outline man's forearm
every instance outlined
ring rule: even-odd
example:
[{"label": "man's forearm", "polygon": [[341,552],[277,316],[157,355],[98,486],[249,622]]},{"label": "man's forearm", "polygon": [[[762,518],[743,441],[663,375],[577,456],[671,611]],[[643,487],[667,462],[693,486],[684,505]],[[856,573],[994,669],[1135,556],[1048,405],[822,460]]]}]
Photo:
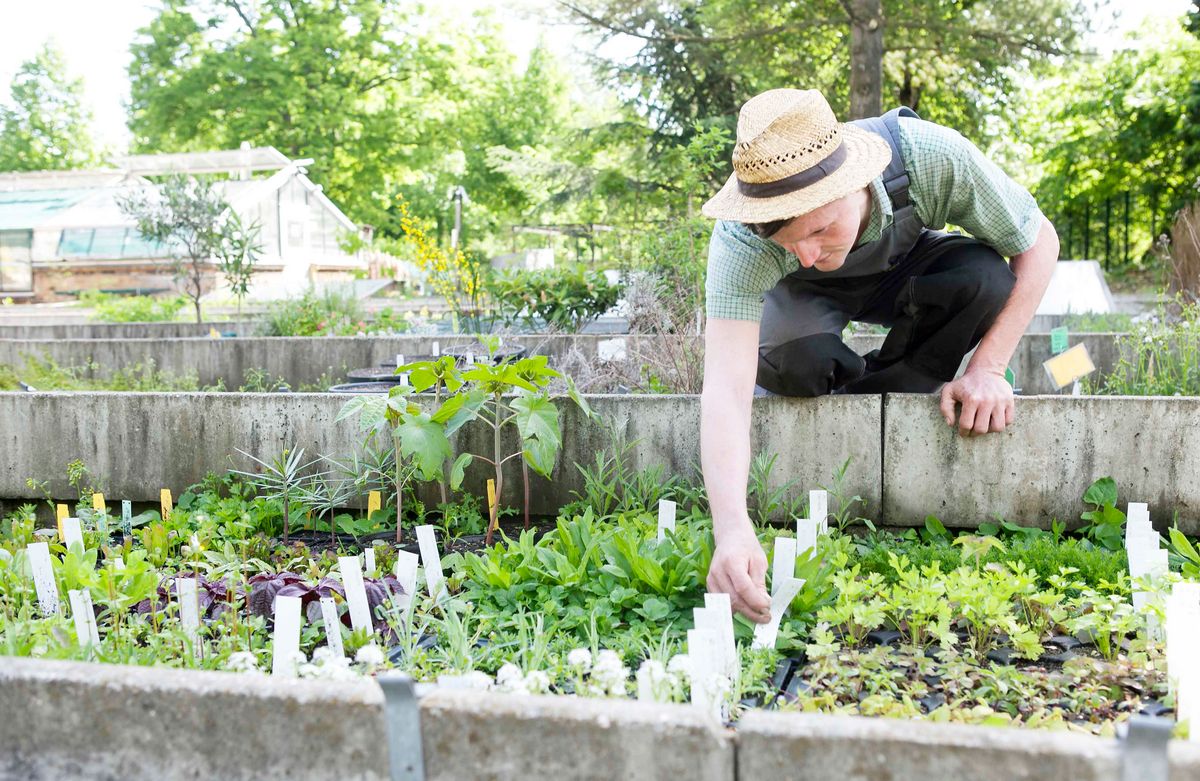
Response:
[{"label": "man's forearm", "polygon": [[1045,221],[1033,246],[1012,258],[1010,264],[1016,279],[1012,293],[991,327],[978,346],[968,366],[969,370],[981,370],[1002,374],[1038,307],[1053,274],[1059,251],[1058,237],[1049,221]]},{"label": "man's forearm", "polygon": [[718,541],[735,527],[749,523],[746,502],[746,490],[750,458],[749,434],[751,406],[750,400],[741,400],[728,391],[707,392],[702,395],[701,438],[702,470],[714,521],[714,535]]}]

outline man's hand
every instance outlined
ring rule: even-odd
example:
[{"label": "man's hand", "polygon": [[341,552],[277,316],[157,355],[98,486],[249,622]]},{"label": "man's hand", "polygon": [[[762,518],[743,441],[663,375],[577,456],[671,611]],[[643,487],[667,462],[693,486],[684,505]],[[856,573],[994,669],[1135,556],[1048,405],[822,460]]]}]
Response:
[{"label": "man's hand", "polygon": [[718,539],[707,578],[708,591],[729,594],[733,610],[758,623],[767,623],[770,619],[770,599],[765,586],[767,559],[753,530],[747,521],[744,528]]},{"label": "man's hand", "polygon": [[961,415],[958,421],[959,434],[963,436],[1000,432],[1013,422],[1015,407],[1012,389],[1002,374],[982,369],[968,369],[961,377],[943,386],[941,393],[941,413],[948,425],[955,426],[955,402],[961,403]]}]

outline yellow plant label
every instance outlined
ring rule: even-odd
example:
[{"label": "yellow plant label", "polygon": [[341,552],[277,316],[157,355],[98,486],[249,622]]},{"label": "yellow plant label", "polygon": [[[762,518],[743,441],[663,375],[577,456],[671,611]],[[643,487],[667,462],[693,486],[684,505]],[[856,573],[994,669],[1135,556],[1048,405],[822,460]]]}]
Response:
[{"label": "yellow plant label", "polygon": [[64,538],[63,520],[69,516],[69,510],[67,505],[60,503],[56,505],[56,518],[59,540]]},{"label": "yellow plant label", "polygon": [[487,481],[487,492],[490,520],[493,525],[498,524],[498,512],[496,491],[494,478]]},{"label": "yellow plant label", "polygon": [[1080,343],[1042,363],[1052,382],[1060,389],[1095,371],[1095,366],[1084,343]]},{"label": "yellow plant label", "polygon": [[381,509],[381,495],[379,491],[370,491],[368,495],[367,514],[368,519],[376,512]]},{"label": "yellow plant label", "polygon": [[214,328],[210,328],[209,337],[213,339],[218,339],[222,338],[221,333]]},{"label": "yellow plant label", "polygon": [[160,491],[161,514],[164,521],[169,518],[173,510],[173,504],[172,495],[170,489],[164,488]]},{"label": "yellow plant label", "polygon": [[99,512],[107,512],[104,496],[102,492],[94,492],[92,498],[93,509]]}]

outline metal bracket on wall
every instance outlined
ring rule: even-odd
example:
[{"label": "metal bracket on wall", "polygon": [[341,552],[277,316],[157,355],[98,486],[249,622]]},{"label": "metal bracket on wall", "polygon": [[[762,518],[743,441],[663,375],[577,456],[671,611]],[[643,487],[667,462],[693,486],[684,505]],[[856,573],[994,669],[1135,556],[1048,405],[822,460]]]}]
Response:
[{"label": "metal bracket on wall", "polygon": [[385,697],[385,717],[390,775],[391,781],[424,781],[425,777],[420,721],[419,696],[416,685],[410,676],[400,673],[386,673],[376,677]]},{"label": "metal bracket on wall", "polygon": [[1129,720],[1127,730],[1121,742],[1121,781],[1168,781],[1169,777],[1168,745],[1174,725],[1174,720],[1136,715]]}]

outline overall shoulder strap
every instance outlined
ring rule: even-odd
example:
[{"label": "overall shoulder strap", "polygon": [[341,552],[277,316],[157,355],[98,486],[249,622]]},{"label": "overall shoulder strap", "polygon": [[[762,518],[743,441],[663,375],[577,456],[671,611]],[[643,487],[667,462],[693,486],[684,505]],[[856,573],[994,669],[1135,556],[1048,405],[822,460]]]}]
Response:
[{"label": "overall shoulder strap", "polygon": [[908,107],[898,107],[887,112],[879,118],[886,129],[885,138],[892,148],[893,160],[884,175],[884,185],[892,203],[894,212],[909,205],[909,192],[910,180],[899,149],[899,133],[898,120],[900,116],[920,119],[917,113]]}]

